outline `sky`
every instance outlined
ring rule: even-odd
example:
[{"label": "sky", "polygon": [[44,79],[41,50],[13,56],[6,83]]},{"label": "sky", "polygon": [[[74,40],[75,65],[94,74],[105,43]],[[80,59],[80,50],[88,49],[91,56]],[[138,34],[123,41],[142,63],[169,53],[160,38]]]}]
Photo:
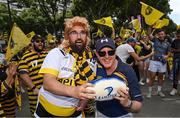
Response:
[{"label": "sky", "polygon": [[170,8],[173,10],[170,15],[169,15],[172,20],[178,25],[180,25],[180,0],[170,0]]}]

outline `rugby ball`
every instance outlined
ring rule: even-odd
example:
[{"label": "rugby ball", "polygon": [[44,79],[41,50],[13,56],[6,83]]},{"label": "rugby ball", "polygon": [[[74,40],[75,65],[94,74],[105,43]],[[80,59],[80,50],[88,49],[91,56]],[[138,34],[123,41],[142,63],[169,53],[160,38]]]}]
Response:
[{"label": "rugby ball", "polygon": [[102,78],[100,79],[94,80],[89,83],[91,83],[95,86],[93,87],[89,87],[86,89],[90,89],[95,91],[96,92],[95,95],[95,100],[98,101],[102,101],[111,100],[115,97],[120,95],[117,92],[118,89],[121,88],[127,89],[126,83],[122,80],[120,80],[116,78]]}]

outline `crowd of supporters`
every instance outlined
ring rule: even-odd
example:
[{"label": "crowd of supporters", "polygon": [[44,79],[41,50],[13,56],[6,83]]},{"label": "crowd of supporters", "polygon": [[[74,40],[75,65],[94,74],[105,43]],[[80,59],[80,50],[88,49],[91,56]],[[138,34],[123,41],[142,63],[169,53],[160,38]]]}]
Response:
[{"label": "crowd of supporters", "polygon": [[[136,73],[137,77],[138,77],[139,85],[143,85],[148,84],[147,98],[152,98],[152,88],[154,80],[158,79],[157,94],[162,97],[166,97],[162,90],[163,86],[164,80],[172,75],[173,81],[172,91],[170,91],[170,95],[174,95],[178,92],[177,90],[178,80],[180,76],[180,30],[177,30],[175,38],[173,38],[167,35],[164,30],[159,30],[155,33],[151,34],[132,34],[125,38],[118,36],[114,38],[116,46],[116,55],[125,63],[132,67]],[[56,42],[46,42],[44,38],[39,35],[35,35],[32,39],[31,45],[30,45],[24,49],[14,57],[10,63],[6,63],[5,56],[7,44],[3,44],[1,47],[0,58],[0,78],[1,82],[0,97],[0,116],[12,117],[16,117],[16,108],[21,107],[20,96],[22,88],[22,84],[26,85],[28,94],[30,110],[33,116],[36,107],[37,101],[37,96],[41,87],[43,83],[43,77],[38,73],[44,60],[49,51],[60,44]],[[87,114],[93,114],[95,109],[91,108],[90,111],[87,111]]]}]

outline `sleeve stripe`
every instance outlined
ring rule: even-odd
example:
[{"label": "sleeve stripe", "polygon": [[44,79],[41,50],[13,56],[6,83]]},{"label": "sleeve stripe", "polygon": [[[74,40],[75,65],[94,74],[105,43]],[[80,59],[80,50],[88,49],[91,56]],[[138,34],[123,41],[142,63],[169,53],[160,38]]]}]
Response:
[{"label": "sleeve stripe", "polygon": [[57,76],[58,76],[59,72],[57,70],[48,68],[41,68],[39,72],[40,73],[46,73],[51,74]]}]

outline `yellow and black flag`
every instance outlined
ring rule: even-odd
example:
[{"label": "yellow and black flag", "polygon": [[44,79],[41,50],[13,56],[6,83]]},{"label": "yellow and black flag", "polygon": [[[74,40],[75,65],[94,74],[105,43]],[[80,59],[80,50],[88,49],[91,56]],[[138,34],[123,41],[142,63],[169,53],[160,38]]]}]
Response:
[{"label": "yellow and black flag", "polygon": [[33,31],[29,32],[31,33],[26,34],[26,36],[30,41],[34,35],[35,37],[35,32]]},{"label": "yellow and black flag", "polygon": [[160,11],[142,2],[140,2],[142,6],[141,9],[141,14],[144,16],[146,24],[151,25],[152,25],[164,15],[165,14]]},{"label": "yellow and black flag", "polygon": [[97,36],[101,37],[105,34],[98,28],[98,31],[96,33]]},{"label": "yellow and black flag", "polygon": [[113,28],[113,26],[112,22],[113,24],[111,16],[108,17],[104,17],[100,19],[96,20],[93,21],[97,24],[99,24],[103,25]]},{"label": "yellow and black flag", "polygon": [[28,37],[27,39],[27,37],[19,27],[14,23],[13,27],[12,28],[8,43],[6,55],[6,60],[9,62],[13,56],[14,56],[21,50],[25,47],[28,46],[31,41]]},{"label": "yellow and black flag", "polygon": [[159,29],[165,26],[168,26],[169,24],[169,20],[164,18],[161,20],[156,21],[156,22],[153,26],[153,28]]}]

